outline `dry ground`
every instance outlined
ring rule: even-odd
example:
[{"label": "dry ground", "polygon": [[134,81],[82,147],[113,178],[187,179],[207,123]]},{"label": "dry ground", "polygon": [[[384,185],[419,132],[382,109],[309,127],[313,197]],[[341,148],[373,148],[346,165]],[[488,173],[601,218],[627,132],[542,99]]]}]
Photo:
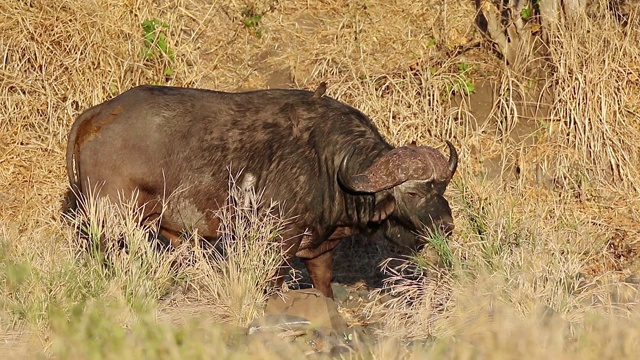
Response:
[{"label": "dry ground", "polygon": [[[328,95],[355,106],[370,116],[391,143],[441,144],[450,138],[460,150],[461,160],[458,173],[448,191],[457,223],[455,235],[446,242],[431,238],[432,247],[398,269],[390,266],[386,290],[396,295],[383,305],[378,301],[344,313],[351,322],[375,322],[381,339],[364,358],[418,357],[427,354],[452,358],[638,358],[640,317],[637,305],[640,264],[640,28],[638,6],[629,4],[628,25],[622,26],[603,4],[593,0],[589,14],[555,29],[546,29],[547,47],[518,66],[507,66],[496,57],[489,44],[458,54],[456,48],[483,38],[473,24],[473,1],[254,1],[148,0],[0,0],[0,354],[16,357],[109,358],[247,357],[224,345],[225,331],[217,322],[243,325],[261,309],[261,296],[254,298],[248,313],[239,313],[223,299],[235,296],[230,289],[248,290],[216,276],[209,267],[200,267],[196,253],[189,268],[175,276],[170,260],[141,248],[139,256],[115,255],[111,269],[75,248],[76,231],[59,217],[62,197],[67,185],[64,161],[67,130],[80,112],[136,85],[148,83],[209,88],[230,91],[270,87],[315,88],[322,80],[329,83]],[[355,268],[366,282],[385,245],[367,246],[366,257],[358,253],[359,242],[344,245],[337,264],[337,279],[357,283],[347,269]],[[131,221],[105,209],[106,216],[131,238],[143,239]],[[157,25],[146,46],[142,22],[156,18],[168,26]],[[467,97],[460,90],[463,83],[473,83],[476,93]],[[252,357],[277,358],[283,354],[263,350]],[[171,53],[156,46],[164,40]],[[177,298],[178,289],[191,289]]]}]

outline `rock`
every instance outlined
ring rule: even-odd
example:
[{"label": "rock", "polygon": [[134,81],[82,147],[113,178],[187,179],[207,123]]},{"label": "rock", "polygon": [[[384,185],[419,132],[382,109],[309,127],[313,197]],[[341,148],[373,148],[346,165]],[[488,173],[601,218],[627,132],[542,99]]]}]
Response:
[{"label": "rock", "polygon": [[366,290],[358,290],[355,294],[363,300],[368,301],[370,300],[370,291]]},{"label": "rock", "polygon": [[396,298],[390,294],[385,294],[383,295],[378,297],[377,300],[378,304],[385,304],[385,303],[394,299]]},{"label": "rock", "polygon": [[544,304],[539,307],[538,312],[540,320],[540,322],[544,325],[549,325],[553,322],[560,317],[559,313],[552,308]]},{"label": "rock", "polygon": [[[304,338],[308,334],[315,331],[311,326],[311,322],[304,318],[286,314],[268,314],[264,316],[256,319],[248,326],[246,338],[246,348],[257,354],[263,353],[264,349],[282,354],[283,358],[291,358],[287,355],[293,348],[304,353],[312,353],[317,351],[303,341],[298,340]],[[298,345],[292,347],[292,344]],[[236,348],[242,348],[237,345]]]},{"label": "rock", "polygon": [[355,325],[348,329],[344,336],[344,342],[359,353],[369,353],[371,348],[375,343],[375,338],[363,327],[359,325]]},{"label": "rock", "polygon": [[296,340],[301,341],[312,348],[314,352],[323,353],[329,353],[334,347],[343,345],[339,338],[334,331],[328,328],[317,328],[309,331],[303,336]]},{"label": "rock", "polygon": [[342,303],[342,307],[346,309],[357,309],[361,307],[362,305],[362,299],[356,296],[351,295]]},{"label": "rock", "polygon": [[268,314],[264,316],[253,320],[248,327],[247,334],[251,335],[259,331],[266,332],[293,332],[302,331],[302,333],[311,327],[311,323],[308,319],[298,316],[286,314]]},{"label": "rock", "polygon": [[247,328],[236,326],[229,324],[221,324],[220,326],[222,330],[222,335],[226,344],[230,347],[233,348],[244,346],[246,346],[247,340]]},{"label": "rock", "polygon": [[244,350],[247,355],[246,358],[263,358],[266,352],[268,352],[270,358],[296,359],[303,358],[302,355],[308,352],[303,346],[292,346],[294,338],[291,337],[283,338],[273,333],[258,331],[252,335],[248,335],[245,349],[238,347],[239,350]]},{"label": "rock", "polygon": [[342,345],[337,345],[339,346],[334,346],[329,353],[331,357],[343,357],[343,355],[347,355],[351,353],[352,351],[349,347]]},{"label": "rock", "polygon": [[586,275],[581,273],[577,273],[573,281],[573,285],[572,294],[585,294],[597,290],[600,286],[599,281],[589,280]]},{"label": "rock", "polygon": [[335,347],[346,346],[343,340],[344,335],[338,335],[333,328],[325,327],[311,327],[310,322],[303,318],[295,316],[283,314],[271,314],[255,320],[249,327],[247,338],[247,344],[248,348],[257,349],[261,347],[271,348],[281,346],[285,342],[292,344],[297,348],[308,354],[318,353],[323,354],[330,354]]},{"label": "rock", "polygon": [[628,283],[620,283],[618,284],[613,284],[609,286],[610,297],[612,302],[617,304],[624,305],[629,305],[636,302],[638,298],[638,290],[635,285]]},{"label": "rock", "polygon": [[341,303],[345,301],[348,298],[349,294],[348,290],[345,287],[338,283],[332,283],[331,285],[334,295],[334,299],[336,303]]},{"label": "rock", "polygon": [[370,331],[366,328],[361,325],[355,325],[350,327],[345,334],[345,338],[348,342],[351,341],[363,341],[367,342],[372,343],[374,338]]},{"label": "rock", "polygon": [[[347,342],[347,337],[354,338],[353,331],[347,328],[347,324],[337,311],[337,306],[333,300],[325,297],[315,289],[289,291],[281,297],[275,296],[269,299],[265,311],[265,315],[252,321],[247,330],[247,342],[249,349],[257,351],[261,348],[277,348],[284,342],[301,351],[309,358],[316,356],[332,356],[341,357],[354,351]],[[347,336],[347,332],[352,335]]]},{"label": "rock", "polygon": [[295,290],[285,293],[282,297],[274,296],[269,299],[265,311],[265,315],[284,314],[306,319],[310,321],[310,325],[315,328],[330,328],[341,334],[345,332],[347,328],[347,324],[337,311],[337,306],[333,300],[324,296],[317,289],[305,289],[303,290]]},{"label": "rock", "polygon": [[626,283],[630,284],[639,285],[640,283],[640,276],[637,274],[632,274],[624,279],[623,282]]},{"label": "rock", "polygon": [[408,341],[405,345],[405,349],[406,349],[413,353],[420,353],[425,352],[428,347],[433,344],[434,340],[433,338],[429,337],[428,338],[422,339],[416,339]]}]

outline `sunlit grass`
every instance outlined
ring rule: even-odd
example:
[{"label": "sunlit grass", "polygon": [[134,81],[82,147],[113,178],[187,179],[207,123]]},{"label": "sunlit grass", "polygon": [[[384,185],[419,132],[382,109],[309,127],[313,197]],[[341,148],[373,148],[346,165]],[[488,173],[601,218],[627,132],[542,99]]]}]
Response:
[{"label": "sunlit grass", "polygon": [[[547,47],[534,59],[523,59],[523,68],[508,67],[484,47],[452,57],[450,50],[480,36],[473,25],[473,2],[385,2],[347,3],[339,1],[258,3],[172,0],[165,2],[99,0],[93,2],[0,0],[0,343],[0,353],[11,358],[59,357],[64,358],[281,358],[298,350],[248,349],[243,342],[229,347],[229,334],[261,314],[266,298],[278,290],[270,286],[281,261],[280,237],[286,223],[277,204],[231,186],[230,206],[222,211],[225,257],[200,243],[195,233],[179,249],[159,251],[152,242],[154,226],[141,227],[134,197],[123,197],[118,205],[88,196],[71,222],[60,218],[60,203],[67,186],[64,161],[67,128],[81,111],[139,84],[148,83],[233,90],[263,88],[274,82],[273,73],[285,74],[288,86],[313,89],[322,81],[328,81],[327,93],[366,112],[390,142],[398,146],[414,141],[444,148],[444,140],[451,139],[460,151],[459,171],[446,193],[453,209],[456,228],[453,236],[426,235],[426,250],[410,257],[385,261],[386,281],[367,308],[352,310],[369,316],[378,337],[368,352],[352,355],[356,358],[561,358],[637,358],[640,321],[637,308],[640,236],[640,180],[639,51],[640,28],[637,6],[632,6],[628,26],[622,27],[599,1],[581,21],[546,31]],[[143,21],[156,18],[163,23],[163,40],[172,51],[169,76],[166,60],[145,58]],[[468,97],[450,93],[461,81],[473,83],[477,92],[485,78],[493,91],[488,119],[476,118]],[[261,37],[246,29],[242,14],[249,4],[260,13]],[[531,120],[518,103],[526,99],[539,115]],[[364,260],[355,255],[348,267],[360,268]],[[544,63],[544,73],[528,71]]]}]

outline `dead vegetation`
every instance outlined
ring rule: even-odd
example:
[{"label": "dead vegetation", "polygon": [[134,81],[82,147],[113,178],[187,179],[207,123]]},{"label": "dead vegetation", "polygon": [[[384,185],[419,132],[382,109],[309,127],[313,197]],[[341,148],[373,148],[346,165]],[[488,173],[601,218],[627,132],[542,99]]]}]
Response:
[{"label": "dead vegetation", "polygon": [[[637,358],[640,317],[637,310],[640,237],[640,96],[640,13],[636,4],[593,0],[578,18],[547,30],[545,47],[524,57],[519,69],[497,58],[489,45],[457,51],[482,38],[473,23],[476,14],[473,2],[432,1],[428,4],[406,1],[324,2],[157,0],[96,1],[0,0],[0,351],[9,356],[83,358],[91,356],[127,358],[234,357],[224,343],[225,331],[211,322],[224,321],[243,325],[260,311],[261,291],[245,298],[252,283],[267,281],[270,269],[245,283],[235,281],[247,265],[227,263],[227,275],[196,258],[177,275],[172,256],[151,251],[144,232],[134,225],[136,220],[105,205],[95,208],[113,224],[98,231],[119,231],[135,251],[116,254],[109,269],[73,245],[77,232],[60,218],[61,200],[67,186],[64,161],[67,129],[80,112],[138,84],[148,83],[232,90],[278,87],[316,88],[323,80],[328,83],[327,95],[352,104],[371,117],[391,143],[441,144],[450,138],[460,150],[459,172],[448,192],[456,221],[456,234],[437,249],[447,249],[451,266],[441,266],[422,253],[394,273],[388,285],[395,299],[373,303],[366,310],[383,337],[370,349],[375,358],[430,355],[454,358],[482,357],[487,358]],[[279,224],[261,230],[266,245]],[[353,268],[363,267],[356,252]],[[148,31],[141,23],[155,19]]]}]

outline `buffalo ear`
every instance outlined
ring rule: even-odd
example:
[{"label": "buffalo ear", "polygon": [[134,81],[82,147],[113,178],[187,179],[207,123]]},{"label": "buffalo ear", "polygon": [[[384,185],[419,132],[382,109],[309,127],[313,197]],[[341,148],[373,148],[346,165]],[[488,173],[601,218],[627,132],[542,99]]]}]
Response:
[{"label": "buffalo ear", "polygon": [[387,194],[380,199],[376,199],[375,209],[369,221],[379,223],[385,220],[392,214],[396,207],[396,201],[393,195]]}]

